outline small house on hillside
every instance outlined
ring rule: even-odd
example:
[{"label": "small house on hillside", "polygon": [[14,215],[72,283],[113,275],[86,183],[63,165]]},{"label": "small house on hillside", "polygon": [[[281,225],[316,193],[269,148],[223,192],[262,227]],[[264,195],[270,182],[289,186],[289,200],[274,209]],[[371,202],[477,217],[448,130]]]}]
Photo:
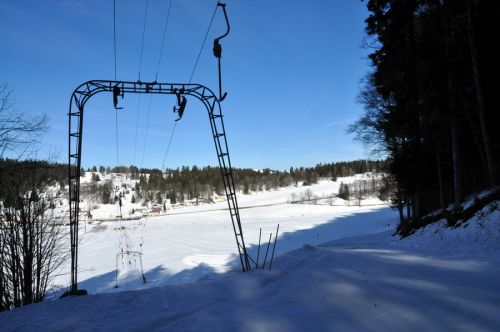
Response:
[{"label": "small house on hillside", "polygon": [[157,205],[153,205],[150,210],[150,214],[160,214],[161,212],[161,206]]}]

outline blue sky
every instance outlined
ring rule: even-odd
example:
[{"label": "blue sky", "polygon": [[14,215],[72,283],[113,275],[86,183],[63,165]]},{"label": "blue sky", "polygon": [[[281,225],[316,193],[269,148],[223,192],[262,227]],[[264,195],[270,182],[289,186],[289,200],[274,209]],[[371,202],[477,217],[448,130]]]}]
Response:
[{"label": "blue sky", "polygon": [[[240,167],[286,169],[292,166],[311,166],[319,163],[367,157],[362,147],[344,132],[361,113],[361,107],[356,101],[360,81],[369,70],[367,50],[362,47],[364,23],[367,13],[364,2],[354,0],[318,0],[314,1],[282,0],[227,0],[227,8],[232,31],[223,41],[223,87],[229,94],[222,106],[233,165]],[[70,95],[77,85],[90,79],[114,79],[113,44],[113,0],[2,0],[0,15],[0,82],[7,82],[15,91],[17,108],[31,114],[46,113],[50,118],[50,129],[42,139],[41,157],[51,150],[61,151],[60,161],[65,162],[67,157],[67,111]],[[145,137],[149,96],[142,95],[136,142],[136,122],[139,102],[137,95],[125,95],[124,108],[118,115],[118,162],[116,157],[115,118],[111,94],[100,94],[92,98],[86,105],[82,162],[84,166],[99,165],[133,164],[135,151],[135,165],[160,168],[175,118],[172,109],[174,98],[170,96],[153,96],[145,150]],[[202,0],[174,0],[158,80],[162,82],[187,82],[217,1]],[[184,118],[178,124],[166,163],[169,168],[184,165],[216,165],[217,161],[206,111],[194,99],[189,101]],[[117,79],[137,81],[145,2],[137,0],[117,0]],[[169,0],[149,0],[141,75],[143,81],[154,80]],[[218,12],[192,82],[204,84],[216,90],[217,82],[216,60],[211,53],[213,38],[225,30],[222,12]]]}]

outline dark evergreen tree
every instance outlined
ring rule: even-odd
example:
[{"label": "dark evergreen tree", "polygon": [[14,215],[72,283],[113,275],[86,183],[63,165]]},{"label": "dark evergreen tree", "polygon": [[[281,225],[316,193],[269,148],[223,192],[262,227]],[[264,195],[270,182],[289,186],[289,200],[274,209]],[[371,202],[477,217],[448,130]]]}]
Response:
[{"label": "dark evergreen tree", "polygon": [[111,202],[111,191],[109,183],[104,185],[100,189],[101,199],[102,204],[110,204]]},{"label": "dark evergreen tree", "polygon": [[92,173],[91,181],[95,182],[99,182],[100,181],[100,177],[99,176],[97,173]]},{"label": "dark evergreen tree", "polygon": [[368,0],[367,4],[370,14],[366,21],[366,31],[374,48],[369,57],[374,69],[366,78],[359,99],[365,108],[365,114],[351,129],[357,139],[372,146],[374,152],[387,156],[390,163],[388,169],[396,182],[397,190],[393,198],[401,216],[400,230],[406,232],[416,226],[424,215],[453,202],[458,210],[465,195],[499,184],[499,179],[496,168],[500,161],[500,135],[493,134],[499,123],[494,114],[494,103],[500,67],[492,52],[492,42],[500,32],[499,3],[495,1],[474,0]]}]

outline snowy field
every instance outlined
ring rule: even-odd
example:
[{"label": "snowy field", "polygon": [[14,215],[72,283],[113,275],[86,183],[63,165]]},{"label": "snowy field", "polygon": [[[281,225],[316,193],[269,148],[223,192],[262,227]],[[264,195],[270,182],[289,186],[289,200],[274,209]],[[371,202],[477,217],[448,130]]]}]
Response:
[{"label": "snowy field", "polygon": [[[143,228],[144,269],[147,277],[146,286],[141,283],[132,262],[123,263],[119,288],[114,290],[114,268],[119,240],[126,232],[113,230],[114,223],[105,223],[88,228],[81,245],[80,275],[81,287],[89,290],[92,295],[44,302],[0,314],[0,331],[107,331],[113,329],[124,331],[447,331],[500,331],[500,212],[493,203],[458,230],[446,228],[442,222],[431,225],[404,240],[392,236],[397,215],[385,206],[355,207],[296,205],[282,204],[241,210],[247,244],[254,251],[260,226],[268,235],[279,222],[282,232],[278,240],[277,257],[271,270],[254,270],[248,273],[238,272],[233,235],[227,211],[196,212],[207,207],[190,208],[190,213],[149,219]],[[240,198],[240,206],[248,206],[270,201],[281,202],[291,191],[305,188],[291,188],[287,190]],[[333,182],[323,182],[310,188],[318,194],[335,191]],[[129,226],[129,244],[136,244],[131,224],[122,223]],[[138,291],[123,290],[155,287]],[[68,276],[60,276],[61,283]]]},{"label": "snowy field", "polygon": [[[81,226],[79,253],[79,286],[92,294],[155,287],[160,285],[184,283],[206,277],[211,274],[240,270],[240,265],[231,222],[226,201],[216,203],[175,209],[165,216],[143,218],[139,220],[101,222],[96,224]],[[384,230],[395,222],[395,213],[377,199],[362,201],[367,207],[347,206],[343,200],[334,201],[336,206],[327,206],[326,200],[319,205],[286,203],[292,193],[298,194],[309,188],[317,196],[330,196],[338,191],[339,182],[325,181],[312,186],[284,188],[280,190],[249,195],[239,195],[240,212],[246,244],[252,257],[256,259],[260,228],[262,228],[262,241],[267,244],[270,233],[275,233],[278,223],[280,227],[276,256],[301,247],[304,243],[317,244],[334,239],[361,234],[376,233]],[[55,283],[67,289],[69,281],[69,264],[63,268]],[[139,254],[116,256],[126,251],[142,252],[143,269],[146,280],[144,285],[141,273]],[[100,210],[109,211],[118,207],[106,206]],[[344,183],[353,181],[355,177],[341,179]],[[117,266],[119,274],[116,281]]]}]

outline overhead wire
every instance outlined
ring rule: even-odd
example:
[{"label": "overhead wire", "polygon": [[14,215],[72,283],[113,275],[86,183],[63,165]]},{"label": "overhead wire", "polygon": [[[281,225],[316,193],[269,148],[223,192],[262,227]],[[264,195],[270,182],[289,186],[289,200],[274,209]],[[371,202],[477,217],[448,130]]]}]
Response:
[{"label": "overhead wire", "polygon": [[149,127],[149,121],[151,108],[152,98],[152,94],[150,94],[149,99],[147,117],[145,131],[144,136],[144,140],[142,152],[141,164],[141,168],[143,167],[146,147],[147,143],[147,139]]},{"label": "overhead wire", "polygon": [[[146,4],[144,14],[143,32],[142,35],[141,47],[139,63],[139,74],[138,80],[140,83],[141,79],[142,61],[143,57],[144,45],[145,33],[147,18],[148,8],[149,4],[149,0],[146,0]],[[139,117],[141,102],[141,93],[139,93],[137,111],[136,122],[136,126],[134,142],[134,153],[133,164],[137,163],[136,162],[137,142],[138,133],[139,121]]]},{"label": "overhead wire", "polygon": [[170,149],[171,144],[173,136],[175,132],[176,127],[178,122],[176,120],[174,123],[174,126],[169,139],[169,143],[168,141],[166,152],[165,152],[162,164],[162,169],[161,167],[162,172],[163,172],[167,156]]},{"label": "overhead wire", "polygon": [[[144,48],[145,33],[147,20],[147,16],[149,3],[149,0],[146,0],[146,4],[144,14],[144,19],[142,36],[141,45],[139,64],[138,82],[141,82],[141,78],[142,64]],[[137,109],[136,124],[134,143],[134,147],[133,164],[135,165],[136,161],[137,143],[139,124],[140,113],[141,101],[141,94],[139,92]],[[141,234],[141,239],[140,243],[141,251],[142,253],[142,246],[143,240]],[[149,106],[150,108],[151,100],[150,98]],[[144,158],[144,152],[143,155]]]},{"label": "overhead wire", "polygon": [[213,13],[208,27],[203,40],[200,50],[196,59],[195,64],[191,73],[189,80],[189,85],[191,83],[192,79],[197,68],[198,63],[202,53],[204,46],[214,19],[216,13],[218,8],[218,6],[217,4]]},{"label": "overhead wire", "polygon": [[141,100],[141,93],[139,93],[138,96],[138,101],[137,110],[136,115],[137,113],[136,120],[136,126],[135,131],[134,146],[133,163],[135,166],[136,162],[136,156],[137,144],[137,140],[139,124],[139,119]]},{"label": "overhead wire", "polygon": [[[218,5],[216,5],[215,9],[211,17],[207,30],[205,34],[199,51],[192,71],[189,80],[189,84],[191,83],[198,65],[199,60],[200,58],[205,44],[210,30],[214,20],[218,7]],[[177,121],[176,121],[172,130],[166,150],[164,156],[161,170],[164,171],[165,164],[167,156],[169,152],[171,144],[177,125]]]},{"label": "overhead wire", "polygon": [[144,15],[143,31],[142,36],[141,48],[139,66],[139,79],[137,80],[141,81],[141,77],[142,63],[144,47],[145,33],[147,19],[147,15],[148,11],[149,0],[146,0],[146,5]]},{"label": "overhead wire", "polygon": [[[170,15],[172,7],[173,0],[170,0],[165,21],[163,32],[162,39],[158,61],[156,69],[155,77],[154,81],[157,82],[158,76],[159,71],[164,51],[165,45],[165,39],[169,23]],[[144,164],[144,160],[148,134],[152,99],[153,95],[150,94],[146,124],[146,128],[145,132],[143,149],[142,151],[141,168]],[[144,233],[148,220],[148,216],[146,216],[140,233],[140,245],[139,243],[141,254],[142,252],[142,248],[144,241]]]},{"label": "overhead wire", "polygon": [[[117,78],[117,57],[116,36],[116,0],[113,0],[113,33],[114,55],[114,79],[116,82]],[[117,167],[119,164],[119,144],[118,123],[118,110],[115,106],[115,123],[116,153]]]},{"label": "overhead wire", "polygon": [[118,125],[118,111],[119,110],[115,109],[115,127],[116,145],[116,155],[117,165],[118,167],[120,163],[119,158],[119,142]]},{"label": "overhead wire", "polygon": [[[116,0],[113,0],[113,37],[114,59],[114,80],[117,81],[117,63],[116,28]],[[119,144],[118,121],[118,109],[115,104],[115,131],[116,147],[116,151],[117,167],[120,164],[119,159]],[[120,231],[119,244],[119,249],[123,254],[123,237],[125,236],[124,232]],[[119,223],[119,229],[123,231],[123,227],[120,218]],[[122,255],[122,266],[124,263]]]},{"label": "overhead wire", "polygon": [[113,0],[113,32],[114,52],[114,78],[116,82],[117,76],[117,58],[116,39],[116,0]]},{"label": "overhead wire", "polygon": [[[169,23],[169,20],[172,6],[173,0],[170,0],[170,1],[166,17],[165,22],[163,33],[161,46],[155,75],[155,82],[157,81],[158,75],[163,54],[163,51],[165,47],[165,38]],[[153,95],[151,93],[150,95],[148,109],[145,134],[144,141],[144,143],[142,153],[141,166],[144,163],[145,151],[147,143],[148,132],[151,107],[152,99]]]},{"label": "overhead wire", "polygon": [[[191,74],[188,85],[190,84],[195,72],[205,44],[217,10],[218,6],[216,6],[208,27],[206,32]],[[158,74],[160,66],[163,53],[165,38],[172,4],[172,0],[171,0],[169,6],[164,30],[162,38],[162,45],[158,61],[157,68],[155,75],[155,81],[157,81]],[[165,163],[170,149],[177,125],[178,121],[175,121],[167,146],[163,159],[161,169],[162,173],[165,169]],[[144,143],[142,160],[141,165],[144,160],[144,153],[146,145],[150,111],[151,105],[151,97],[149,102],[145,138]],[[142,228],[141,235],[141,250],[142,252],[143,235],[148,219],[147,215]],[[135,152],[134,154],[134,161],[135,159]]]},{"label": "overhead wire", "polygon": [[167,15],[164,28],[162,39],[161,50],[160,48],[160,53],[156,70],[155,79],[156,82],[157,80],[163,53],[163,51],[165,43],[165,38],[168,26],[173,0],[170,0],[169,7],[167,13]]}]

